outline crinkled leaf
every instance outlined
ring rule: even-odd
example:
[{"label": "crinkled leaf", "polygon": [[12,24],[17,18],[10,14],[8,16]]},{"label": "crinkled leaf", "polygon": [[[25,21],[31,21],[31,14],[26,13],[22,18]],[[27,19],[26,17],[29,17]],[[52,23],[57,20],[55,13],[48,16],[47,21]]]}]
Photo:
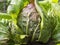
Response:
[{"label": "crinkled leaf", "polygon": [[[53,33],[52,38],[53,38],[55,42],[60,42],[60,5],[56,5],[55,3],[54,7],[54,11],[57,17],[57,24]],[[56,7],[55,8],[55,6],[56,6]]]},{"label": "crinkled leaf", "polygon": [[[6,24],[6,20],[5,22],[0,22],[0,44],[2,42],[3,44],[5,40],[6,42],[9,38],[8,37],[9,32],[8,34],[8,27],[9,29],[7,22]],[[1,20],[0,19],[0,21],[1,21]]]},{"label": "crinkled leaf", "polygon": [[[51,4],[48,2],[42,3],[44,2],[40,3],[39,4],[38,6],[37,2],[35,5],[37,10],[40,14],[42,19],[41,24],[41,26],[39,38],[38,40],[44,43],[46,43],[49,39],[50,38],[53,31],[55,28],[57,19],[56,21],[55,18],[57,17],[55,17],[51,7]],[[39,10],[38,8],[39,6]],[[47,9],[47,7],[48,7],[48,8]],[[40,8],[41,8],[41,9],[40,10]],[[52,12],[51,13],[51,11],[52,11]],[[41,12],[42,12],[42,13],[41,14]]]}]

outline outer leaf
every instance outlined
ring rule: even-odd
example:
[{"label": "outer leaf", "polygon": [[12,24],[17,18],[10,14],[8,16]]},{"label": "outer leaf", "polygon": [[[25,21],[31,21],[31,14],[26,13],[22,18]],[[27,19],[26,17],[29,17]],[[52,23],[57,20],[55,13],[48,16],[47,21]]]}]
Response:
[{"label": "outer leaf", "polygon": [[14,15],[14,17],[15,19],[21,10],[25,5],[23,5],[27,3],[28,5],[28,1],[26,0],[11,0],[11,2],[7,9],[7,13]]},{"label": "outer leaf", "polygon": [[52,7],[54,7],[54,11],[57,17],[57,24],[53,33],[52,38],[53,38],[55,42],[60,42],[60,5],[56,5],[56,4]]},{"label": "outer leaf", "polygon": [[7,13],[11,15],[11,16],[14,21],[13,21],[16,25],[17,21],[16,20],[19,13],[20,11],[21,13],[21,11],[24,7],[25,6],[29,3],[29,0],[11,0],[10,4],[7,9]]},{"label": "outer leaf", "polygon": [[[37,2],[35,2],[35,5],[38,12],[39,12],[40,15],[41,15],[42,21],[41,21],[41,29],[40,29],[40,35],[39,35],[39,39],[38,40],[41,41],[41,42],[46,43],[49,39],[51,37],[51,35],[56,25],[56,20],[55,19],[56,17],[54,16],[53,11],[52,11],[51,4],[49,4],[49,2],[45,2],[45,3],[39,3],[40,4],[40,6],[37,4]],[[42,8],[40,9],[40,8]],[[41,9],[43,9],[41,10]],[[35,0],[36,1],[36,0]],[[48,7],[48,8],[47,7]],[[52,12],[51,11],[52,11]],[[43,14],[42,14],[43,13]]]},{"label": "outer leaf", "polygon": [[0,21],[0,43],[6,43],[9,38],[8,37],[9,32],[8,34],[8,28],[9,28],[6,22],[7,21],[1,22],[1,19]]}]

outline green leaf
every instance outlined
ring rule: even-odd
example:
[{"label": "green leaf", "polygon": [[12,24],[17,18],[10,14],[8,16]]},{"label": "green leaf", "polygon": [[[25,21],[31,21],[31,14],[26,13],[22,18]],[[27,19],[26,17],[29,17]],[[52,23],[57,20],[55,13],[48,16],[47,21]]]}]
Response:
[{"label": "green leaf", "polygon": [[22,8],[23,10],[24,4],[26,4],[24,5],[28,4],[28,0],[11,0],[11,2],[7,9],[7,13],[8,13],[12,14],[10,13],[15,14],[17,15],[21,10]]},{"label": "green leaf", "polygon": [[0,13],[0,19],[12,19],[12,18],[9,14],[5,13]]},{"label": "green leaf", "polygon": [[55,45],[60,45],[60,43],[58,44]]},{"label": "green leaf", "polygon": [[29,0],[11,0],[10,4],[7,9],[7,13],[10,14],[11,18],[12,17],[14,23],[16,24],[17,23],[17,19],[16,21],[18,15],[21,11],[29,2]]},{"label": "green leaf", "polygon": [[27,36],[25,35],[20,35],[20,38],[23,39]]},{"label": "green leaf", "polygon": [[51,3],[58,3],[58,0],[49,0],[53,2]]},{"label": "green leaf", "polygon": [[[37,10],[41,16],[42,20],[41,21],[41,26],[40,33],[38,41],[40,41],[44,43],[46,43],[49,39],[50,38],[52,33],[56,26],[57,20],[55,15],[53,11],[50,3],[48,2],[43,3],[43,2],[38,4],[38,2],[39,1],[35,0],[35,5]],[[56,20],[55,21],[55,19],[56,19]]]},{"label": "green leaf", "polygon": [[54,42],[60,42],[60,5],[56,4],[58,5],[55,4],[53,7],[55,13],[57,17],[57,24],[53,32],[52,37],[54,40]]},{"label": "green leaf", "polygon": [[6,21],[2,22],[1,21],[0,19],[0,43],[6,43],[7,42],[9,38],[8,37],[9,33],[8,32],[8,27],[9,29],[7,22]]}]

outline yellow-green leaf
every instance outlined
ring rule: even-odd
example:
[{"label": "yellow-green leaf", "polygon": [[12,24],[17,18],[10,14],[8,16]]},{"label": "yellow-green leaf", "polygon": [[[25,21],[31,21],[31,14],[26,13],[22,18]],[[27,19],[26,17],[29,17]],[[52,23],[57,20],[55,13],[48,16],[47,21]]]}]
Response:
[{"label": "yellow-green leaf", "polygon": [[26,36],[27,35],[20,35],[20,39],[24,39]]}]

